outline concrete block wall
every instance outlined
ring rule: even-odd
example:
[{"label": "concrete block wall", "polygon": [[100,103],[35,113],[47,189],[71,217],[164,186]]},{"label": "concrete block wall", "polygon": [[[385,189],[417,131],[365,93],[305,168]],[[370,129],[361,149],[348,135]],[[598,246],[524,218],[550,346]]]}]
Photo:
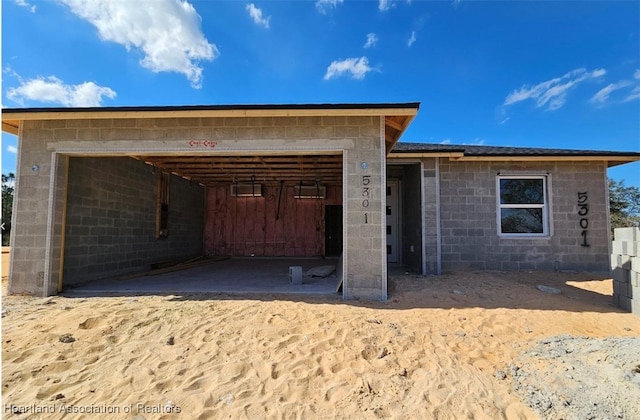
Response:
[{"label": "concrete block wall", "polygon": [[[60,238],[63,232],[66,203],[66,186],[69,178],[68,169],[69,162],[68,157],[63,155],[52,154],[52,165],[57,170],[52,174],[53,180],[51,187],[54,191],[50,191],[50,199],[53,203],[52,212],[50,216],[49,237],[54,238]],[[47,290],[47,294],[51,295],[57,292],[59,283],[60,275],[63,268],[63,240],[52,242],[49,260],[49,273],[48,277],[50,281],[46,284]]]},{"label": "concrete block wall", "polygon": [[[609,270],[609,223],[607,207],[606,168],[604,162],[522,162],[456,161],[440,158],[440,172],[442,259],[443,270],[485,269],[498,270],[572,270],[605,272]],[[550,231],[549,237],[524,238],[500,237],[497,230],[497,219],[496,178],[499,173],[505,175],[544,175],[548,176]],[[588,199],[588,247],[582,246],[583,240],[577,194],[586,191]]]},{"label": "concrete block wall", "polygon": [[626,228],[618,228],[614,230],[614,238],[612,245],[611,266],[613,281],[613,302],[615,306],[640,316],[640,228],[636,227],[630,227]]},{"label": "concrete block wall", "polygon": [[41,122],[25,121],[21,127],[16,176],[16,186],[13,207],[13,218],[10,245],[12,249],[8,287],[9,293],[44,294],[45,277],[51,277],[50,272],[52,265],[46,248],[47,238],[51,233],[49,224],[50,188],[54,180],[55,167],[52,171],[52,153],[47,148],[47,142],[53,138],[53,128],[44,128]]},{"label": "concrete block wall", "polygon": [[354,147],[344,151],[343,163],[346,180],[343,203],[346,222],[343,226],[346,231],[343,257],[345,264],[345,272],[344,297],[348,299],[357,298],[380,300],[387,300],[386,226],[386,174],[384,170],[385,164],[384,122],[380,119],[370,134],[359,138]]},{"label": "concrete block wall", "polygon": [[64,284],[69,285],[117,275],[150,270],[151,263],[172,260],[182,260],[203,255],[204,209],[204,188],[174,175],[170,178],[168,237],[156,240],[156,209],[158,173],[153,174],[150,166],[129,157],[97,158],[71,157],[69,161],[69,177],[67,199],[64,270]]},{"label": "concrete block wall", "polygon": [[437,227],[438,221],[437,217],[438,197],[437,183],[438,169],[436,166],[436,158],[423,160],[423,166],[424,170],[423,175],[424,213],[423,215],[424,231],[425,232],[424,245],[426,249],[426,269],[428,274],[439,274],[438,267],[438,259],[437,248],[438,238]]}]

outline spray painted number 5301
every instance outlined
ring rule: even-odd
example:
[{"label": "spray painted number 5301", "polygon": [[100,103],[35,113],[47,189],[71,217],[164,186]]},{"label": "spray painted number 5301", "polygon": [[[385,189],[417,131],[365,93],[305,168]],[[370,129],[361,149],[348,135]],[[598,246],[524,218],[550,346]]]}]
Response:
[{"label": "spray painted number 5301", "polygon": [[[362,205],[363,209],[368,208],[370,203],[370,193],[369,186],[371,182],[371,175],[362,175],[362,198],[363,196]],[[366,211],[364,214],[365,224],[369,223],[369,216]]]},{"label": "spray painted number 5301", "polygon": [[582,240],[581,247],[589,247],[588,238],[587,240],[589,222],[588,215],[589,211],[588,200],[588,196],[587,192],[578,192],[578,207],[579,225],[582,230],[581,232]]}]

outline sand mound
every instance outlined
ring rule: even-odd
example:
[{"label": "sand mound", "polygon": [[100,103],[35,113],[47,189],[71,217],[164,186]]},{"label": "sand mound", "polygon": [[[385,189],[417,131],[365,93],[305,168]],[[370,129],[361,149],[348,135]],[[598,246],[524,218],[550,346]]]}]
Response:
[{"label": "sand mound", "polygon": [[[553,273],[468,273],[435,277],[402,276],[391,279],[391,299],[388,303],[343,301],[336,297],[196,295],[77,298],[57,297],[46,299],[15,296],[3,297],[2,372],[3,404],[26,414],[15,418],[63,418],[63,410],[99,411],[101,418],[130,418],[138,414],[144,418],[395,418],[482,419],[539,417],[516,391],[516,382],[496,373],[515,363],[524,372],[531,372],[521,357],[541,340],[562,334],[590,337],[639,336],[640,319],[609,306],[611,281],[584,276]],[[535,289],[540,283],[562,291],[556,296]]]}]

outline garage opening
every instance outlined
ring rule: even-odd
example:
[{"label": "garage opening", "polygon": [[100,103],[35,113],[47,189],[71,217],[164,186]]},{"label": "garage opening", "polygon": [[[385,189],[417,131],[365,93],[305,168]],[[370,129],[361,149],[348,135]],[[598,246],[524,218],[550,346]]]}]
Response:
[{"label": "garage opening", "polygon": [[[336,269],[342,249],[342,154],[318,154],[209,156],[169,156],[69,157],[63,271],[59,291],[79,293],[130,293],[229,292],[336,293]],[[291,266],[302,268],[302,284],[292,284]]]}]

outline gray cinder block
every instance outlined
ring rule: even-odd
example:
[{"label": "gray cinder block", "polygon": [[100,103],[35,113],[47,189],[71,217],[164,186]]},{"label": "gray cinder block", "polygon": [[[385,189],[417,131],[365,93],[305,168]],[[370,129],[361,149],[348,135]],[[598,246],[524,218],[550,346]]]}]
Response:
[{"label": "gray cinder block", "polygon": [[[640,316],[640,296],[639,296],[634,299],[631,299],[631,311],[634,315],[639,316]],[[640,290],[639,290],[636,288],[635,290],[639,292],[640,292]]]},{"label": "gray cinder block", "polygon": [[634,227],[627,227],[623,228],[618,228],[614,229],[614,235],[615,241],[624,241],[629,242],[640,241],[640,228]]},{"label": "gray cinder block", "polygon": [[632,301],[633,300],[628,297],[624,296],[620,296],[619,299],[619,304],[618,306],[619,308],[628,312],[631,312],[632,305]]},{"label": "gray cinder block", "polygon": [[613,270],[612,277],[613,278],[615,282],[624,283],[628,283],[630,279],[630,271],[619,267],[618,267]]},{"label": "gray cinder block", "polygon": [[610,257],[611,265],[611,269],[614,270],[619,267],[620,267],[621,263],[621,256],[616,254],[612,254]]},{"label": "gray cinder block", "polygon": [[640,257],[640,241],[638,241],[633,243],[634,253],[634,255],[632,256],[639,257]]},{"label": "gray cinder block", "polygon": [[298,285],[302,284],[302,267],[300,266],[290,266],[289,269],[289,281],[291,284]]},{"label": "gray cinder block", "polygon": [[626,295],[627,290],[626,288],[626,284],[614,280],[613,283],[613,292],[614,296],[619,296]]},{"label": "gray cinder block", "polygon": [[612,253],[615,254],[619,255],[623,255],[627,254],[627,251],[629,247],[629,242],[626,241],[616,240],[612,242]]}]

